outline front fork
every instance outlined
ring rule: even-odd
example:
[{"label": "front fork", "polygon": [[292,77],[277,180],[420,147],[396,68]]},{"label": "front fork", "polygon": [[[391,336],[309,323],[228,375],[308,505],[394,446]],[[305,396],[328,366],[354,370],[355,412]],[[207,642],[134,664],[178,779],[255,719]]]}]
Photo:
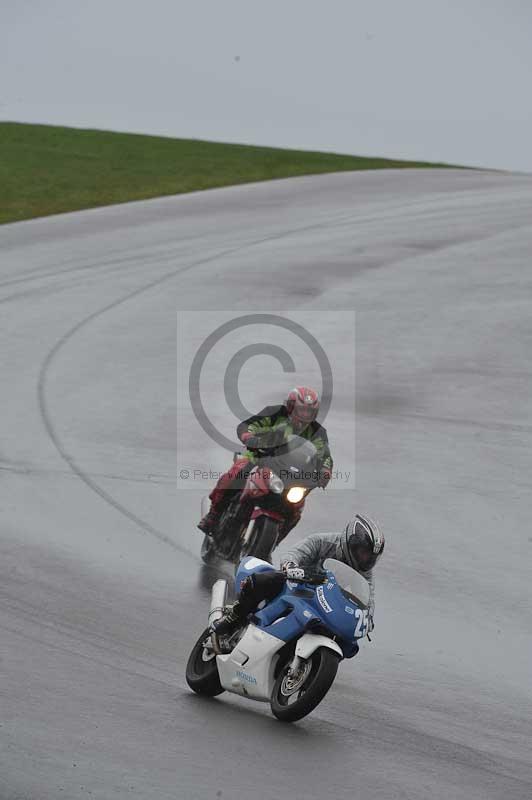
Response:
[{"label": "front fork", "polygon": [[256,523],[256,519],[250,519],[243,538],[243,544],[246,545],[249,541],[252,535]]},{"label": "front fork", "polygon": [[301,668],[302,660],[300,656],[295,655],[291,662],[288,669],[288,673],[291,677],[297,675]]}]

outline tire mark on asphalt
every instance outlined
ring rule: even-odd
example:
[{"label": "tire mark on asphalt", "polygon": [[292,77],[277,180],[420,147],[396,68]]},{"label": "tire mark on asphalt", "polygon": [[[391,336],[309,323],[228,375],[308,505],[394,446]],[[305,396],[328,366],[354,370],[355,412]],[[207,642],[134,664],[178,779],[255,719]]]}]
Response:
[{"label": "tire mark on asphalt", "polygon": [[59,454],[73,472],[94,492],[113,508],[140,528],[143,532],[152,536],[157,540],[197,562],[202,563],[200,558],[186,548],[130,510],[95,482],[66,449],[54,424],[47,396],[47,390],[50,370],[59,353],[67,343],[84,328],[103,315],[192,269],[238,253],[250,247],[256,246],[303,231],[327,226],[327,221],[299,227],[237,246],[193,262],[177,270],[173,270],[111,302],[82,319],[67,331],[50,350],[43,362],[39,374],[37,390],[39,410],[47,433]]},{"label": "tire mark on asphalt", "polygon": [[[195,261],[183,267],[166,273],[104,306],[85,317],[68,330],[54,345],[44,360],[39,374],[37,391],[40,414],[47,432],[58,453],[76,475],[94,492],[112,507],[146,533],[175,550],[201,564],[201,559],[189,550],[127,508],[95,482],[88,472],[83,469],[72,455],[68,453],[54,424],[47,397],[48,376],[53,363],[64,346],[83,329],[98,318],[145,293],[166,283],[193,269],[242,252],[248,249],[308,231],[344,226],[348,224],[356,225],[362,222],[382,220],[382,210],[380,215],[371,213],[360,218],[352,212],[310,224],[288,229],[253,241],[249,241]],[[420,200],[398,206],[403,213],[406,208],[410,212],[420,205]],[[395,200],[386,211],[393,215],[392,209],[398,207]],[[482,238],[492,238],[507,230],[494,233]],[[452,247],[456,242],[449,242],[448,247]],[[517,228],[525,226],[516,225]]]}]

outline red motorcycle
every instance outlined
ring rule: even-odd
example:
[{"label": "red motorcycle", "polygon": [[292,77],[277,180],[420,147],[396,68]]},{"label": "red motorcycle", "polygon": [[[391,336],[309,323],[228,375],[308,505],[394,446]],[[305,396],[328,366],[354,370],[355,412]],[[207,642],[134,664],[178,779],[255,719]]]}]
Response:
[{"label": "red motorcycle", "polygon": [[201,551],[201,557],[206,564],[219,557],[238,564],[244,556],[254,556],[271,562],[272,553],[278,542],[281,529],[287,517],[293,513],[294,508],[301,507],[308,493],[318,485],[319,469],[319,457],[314,443],[293,434],[283,445],[266,450],[257,450],[258,462],[250,468],[242,490],[234,496],[221,515],[217,529],[212,536],[205,536]]}]

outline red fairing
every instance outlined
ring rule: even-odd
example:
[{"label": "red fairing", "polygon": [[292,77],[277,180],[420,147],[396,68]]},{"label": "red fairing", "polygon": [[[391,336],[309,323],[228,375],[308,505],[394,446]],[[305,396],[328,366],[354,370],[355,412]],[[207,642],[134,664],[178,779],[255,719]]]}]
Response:
[{"label": "red fairing", "polygon": [[221,476],[209,496],[213,505],[217,505],[222,502],[226,491],[229,491],[234,481],[245,473],[246,473],[249,468],[249,462],[247,458],[243,457],[238,459],[237,459],[229,470]]},{"label": "red fairing", "polygon": [[240,498],[241,503],[247,500],[253,501],[262,496],[270,494],[270,488],[269,481],[272,474],[270,468],[263,468],[255,467],[250,473]]}]

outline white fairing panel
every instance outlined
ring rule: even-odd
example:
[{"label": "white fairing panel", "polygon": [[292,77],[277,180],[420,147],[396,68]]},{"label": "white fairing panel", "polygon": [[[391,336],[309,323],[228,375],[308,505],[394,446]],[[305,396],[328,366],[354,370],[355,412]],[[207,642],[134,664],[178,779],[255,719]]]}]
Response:
[{"label": "white fairing panel", "polygon": [[239,567],[247,571],[251,571],[261,566],[266,566],[272,568],[270,563],[259,558],[253,557],[255,556],[251,556]]},{"label": "white fairing panel", "polygon": [[235,648],[230,654],[217,655],[217,662],[221,685],[228,691],[258,700],[269,702],[274,684],[274,672],[277,659],[277,652],[284,646],[285,642],[263,631],[254,625],[250,624]]}]

